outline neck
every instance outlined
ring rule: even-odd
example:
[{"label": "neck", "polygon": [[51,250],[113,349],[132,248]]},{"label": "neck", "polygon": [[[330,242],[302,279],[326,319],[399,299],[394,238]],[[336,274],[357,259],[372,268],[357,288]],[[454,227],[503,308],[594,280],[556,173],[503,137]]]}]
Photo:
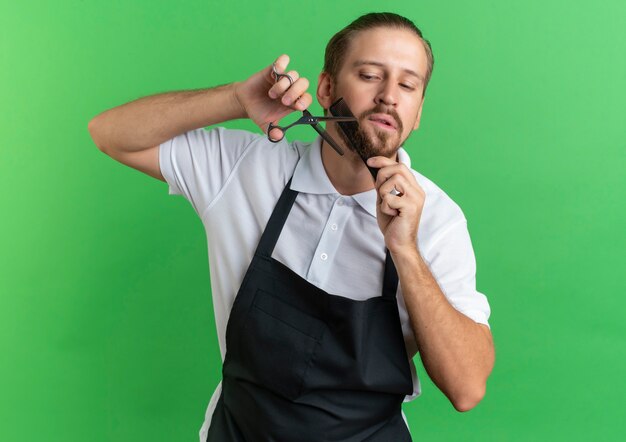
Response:
[{"label": "neck", "polygon": [[359,155],[344,146],[344,156],[340,155],[330,146],[326,142],[322,140],[321,153],[323,166],[329,179],[336,190],[343,195],[352,195],[371,190],[375,188],[374,181],[372,176],[366,165]]}]

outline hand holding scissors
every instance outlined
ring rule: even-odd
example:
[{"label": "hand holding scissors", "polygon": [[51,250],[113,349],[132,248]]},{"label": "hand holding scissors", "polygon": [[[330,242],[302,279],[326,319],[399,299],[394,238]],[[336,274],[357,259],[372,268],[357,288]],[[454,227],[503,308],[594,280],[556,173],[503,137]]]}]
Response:
[{"label": "hand holding scissors", "polygon": [[[304,109],[302,112],[303,116],[293,123],[287,126],[282,126],[274,125],[272,121],[269,123],[267,131],[268,139],[272,142],[278,142],[283,139],[286,131],[290,128],[296,125],[311,125],[316,132],[340,155],[344,155],[343,150],[338,144],[319,124],[321,121],[333,121],[337,122],[354,121],[358,120],[354,117],[342,117],[328,116],[318,117],[312,116],[308,110]],[[289,74],[279,73],[276,69],[275,62],[272,66],[272,72],[276,82],[280,81],[283,78],[287,78],[290,83],[290,85],[293,84],[293,79]],[[281,134],[280,138],[273,138],[270,134],[272,130],[278,130]]]}]

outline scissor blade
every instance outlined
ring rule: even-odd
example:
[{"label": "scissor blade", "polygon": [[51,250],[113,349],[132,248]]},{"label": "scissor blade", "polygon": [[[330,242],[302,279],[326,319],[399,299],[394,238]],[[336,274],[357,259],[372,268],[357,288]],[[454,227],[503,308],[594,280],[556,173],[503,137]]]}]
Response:
[{"label": "scissor blade", "polygon": [[338,154],[343,156],[344,154],[343,150],[333,139],[321,126],[317,125],[313,125],[310,127],[313,127],[324,140],[335,150]]},{"label": "scissor blade", "polygon": [[357,121],[357,117],[350,117],[330,116],[324,116],[322,117],[312,117],[314,120],[318,122],[323,121]]},{"label": "scissor blade", "polygon": [[304,114],[301,118],[294,123],[299,125],[304,124],[308,124],[312,125],[317,124],[321,122],[331,122],[335,121],[337,122],[346,121],[357,121],[356,117],[351,117],[345,116],[339,117],[331,116],[315,117],[310,115]]}]

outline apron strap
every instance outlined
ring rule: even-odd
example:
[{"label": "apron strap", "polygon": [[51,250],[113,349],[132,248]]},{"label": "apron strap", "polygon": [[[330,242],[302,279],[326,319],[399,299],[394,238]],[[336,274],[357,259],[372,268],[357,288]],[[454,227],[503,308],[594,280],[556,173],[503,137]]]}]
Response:
[{"label": "apron strap", "polygon": [[292,178],[290,178],[283,191],[275,207],[258,244],[255,254],[260,256],[271,257],[272,253],[288,216],[298,194],[298,192],[290,189]]},{"label": "apron strap", "polygon": [[383,292],[382,297],[395,298],[399,281],[397,271],[393,262],[392,258],[388,249],[386,249],[385,270],[384,278],[383,283]]}]

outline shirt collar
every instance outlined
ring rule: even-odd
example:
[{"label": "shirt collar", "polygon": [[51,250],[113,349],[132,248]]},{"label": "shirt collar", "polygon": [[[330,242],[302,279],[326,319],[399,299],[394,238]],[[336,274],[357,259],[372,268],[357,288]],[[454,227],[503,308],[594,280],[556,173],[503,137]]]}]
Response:
[{"label": "shirt collar", "polygon": [[[290,188],[295,191],[313,194],[330,194],[339,195],[327,175],[322,162],[321,153],[321,147],[322,139],[319,135],[309,146],[304,152],[295,169]],[[350,196],[372,216],[376,218],[376,191],[374,189],[356,194]],[[404,149],[401,146],[398,151],[398,160],[410,168],[410,158]]]}]

